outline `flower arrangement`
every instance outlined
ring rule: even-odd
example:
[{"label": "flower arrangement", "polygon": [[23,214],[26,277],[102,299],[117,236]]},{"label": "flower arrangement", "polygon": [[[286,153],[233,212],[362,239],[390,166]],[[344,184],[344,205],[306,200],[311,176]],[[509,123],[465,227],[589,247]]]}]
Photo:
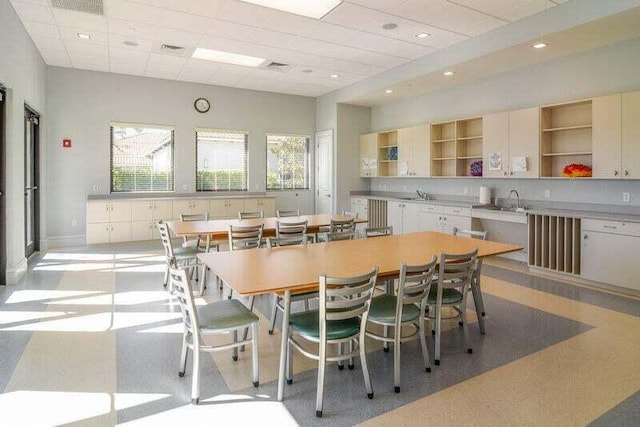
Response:
[{"label": "flower arrangement", "polygon": [[475,160],[477,161],[473,161],[470,165],[470,176],[478,177],[483,175],[483,161],[481,160]]},{"label": "flower arrangement", "polygon": [[565,177],[592,177],[592,168],[588,165],[572,163],[564,167],[562,175]]}]

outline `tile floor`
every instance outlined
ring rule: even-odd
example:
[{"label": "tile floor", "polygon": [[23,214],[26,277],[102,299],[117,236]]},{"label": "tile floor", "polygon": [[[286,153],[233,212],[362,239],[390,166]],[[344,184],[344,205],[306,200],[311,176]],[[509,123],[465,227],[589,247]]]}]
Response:
[{"label": "tile floor", "polygon": [[[277,331],[273,336],[267,334],[270,299],[264,297],[256,303],[262,318],[260,336],[260,388],[250,386],[250,352],[242,353],[237,363],[225,351],[203,359],[201,405],[190,405],[190,362],[184,379],[177,376],[182,332],[178,307],[161,286],[163,261],[157,244],[108,246],[50,251],[31,260],[28,276],[19,284],[0,291],[0,425],[14,426],[49,425],[280,425],[487,425],[592,425],[599,426],[640,425],[640,300],[534,276],[522,271],[485,264],[483,285],[487,315],[487,335],[481,336],[469,312],[472,354],[467,354],[460,342],[460,331],[455,323],[443,335],[442,365],[425,374],[417,341],[403,345],[402,393],[393,393],[393,353],[383,353],[379,346],[370,346],[368,356],[375,396],[373,400],[367,399],[358,361],[354,371],[327,368],[324,418],[314,417],[316,371],[312,362],[296,356],[294,384],[287,386],[284,403],[275,399],[280,336]],[[220,298],[220,293],[211,284],[202,302]],[[433,340],[429,346],[433,358]]]}]

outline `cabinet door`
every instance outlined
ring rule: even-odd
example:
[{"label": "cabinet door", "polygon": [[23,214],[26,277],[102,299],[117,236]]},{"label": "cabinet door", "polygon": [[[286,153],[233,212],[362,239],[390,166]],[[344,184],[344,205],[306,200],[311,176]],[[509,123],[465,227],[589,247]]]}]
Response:
[{"label": "cabinet door", "polygon": [[163,200],[153,201],[153,220],[155,221],[172,219],[172,205],[171,201]]},{"label": "cabinet door", "polygon": [[95,223],[99,223],[108,222],[110,217],[110,203],[103,201],[88,201],[86,207],[86,221],[88,224]]},{"label": "cabinet door", "polygon": [[592,171],[593,178],[618,178],[622,175],[621,168],[622,160],[621,155],[622,151],[622,111],[621,94],[594,98],[592,102]]},{"label": "cabinet door", "polygon": [[[508,176],[509,148],[509,112],[502,112],[483,116],[482,120],[483,128],[483,177],[495,178]],[[496,169],[491,171],[492,163]]]},{"label": "cabinet door", "polygon": [[132,221],[153,220],[153,201],[131,201],[131,217]]},{"label": "cabinet door", "polygon": [[398,158],[397,156],[398,164],[398,176],[413,176],[412,160],[413,154],[413,143],[414,133],[413,128],[402,128],[398,130]]},{"label": "cabinet door", "polygon": [[192,200],[191,203],[191,213],[194,214],[204,214],[208,212],[209,205],[208,200],[200,199],[196,200]]},{"label": "cabinet door", "polygon": [[510,171],[509,176],[520,178],[538,178],[540,161],[539,156],[540,133],[539,106],[530,108],[512,111],[509,112],[509,150],[508,167],[510,168],[511,159],[515,157],[527,157],[527,171],[523,172]]},{"label": "cabinet door", "polygon": [[131,241],[132,234],[131,233],[131,222],[121,222],[117,223],[110,223],[110,242],[113,243],[122,242],[126,242]]},{"label": "cabinet door", "polygon": [[452,215],[443,215],[443,232],[449,234],[453,234],[453,228],[455,227],[459,229],[471,229],[471,218],[462,216]]},{"label": "cabinet door", "polygon": [[431,163],[430,156],[430,125],[424,125],[422,126],[413,127],[412,158],[410,164],[410,169],[413,173],[413,176],[420,177],[430,177],[430,167]]},{"label": "cabinet door", "polygon": [[442,231],[442,227],[440,223],[441,214],[434,212],[422,211],[422,209],[419,213],[419,231]]},{"label": "cabinet door", "polygon": [[275,217],[276,210],[275,207],[275,199],[271,198],[266,198],[268,199],[262,199],[262,209],[264,212],[265,217]]},{"label": "cabinet door", "polygon": [[[246,207],[246,200],[240,199],[227,199],[228,215],[227,219],[237,219],[239,216],[239,212],[244,211],[250,211]],[[274,214],[273,216],[275,216],[275,212]]]},{"label": "cabinet door", "polygon": [[402,223],[403,227],[403,233],[410,233],[419,231],[419,205],[414,203],[405,203],[403,211],[403,219]]},{"label": "cabinet door", "polygon": [[174,200],[172,203],[172,219],[180,219],[181,214],[191,214],[191,200],[185,199],[181,199],[179,200]]},{"label": "cabinet door", "polygon": [[403,234],[403,221],[402,223],[403,215],[403,203],[393,201],[389,201],[387,205],[387,225],[393,226],[393,234]]},{"label": "cabinet door", "polygon": [[86,227],[86,244],[94,244],[109,243],[109,238],[110,224],[106,223],[88,223]]},{"label": "cabinet door", "polygon": [[377,176],[377,148],[378,144],[377,142],[378,134],[376,133],[361,135],[360,148],[360,176],[364,177]]},{"label": "cabinet door", "polygon": [[223,199],[213,199],[209,201],[209,219],[227,219],[228,210],[227,207],[227,200]]},{"label": "cabinet door", "polygon": [[640,91],[622,94],[622,177],[632,179],[640,179]]},{"label": "cabinet door", "polygon": [[[261,199],[245,199],[244,202],[244,207],[243,211],[248,212],[257,212],[263,209],[260,205],[259,200]],[[237,214],[236,212],[236,216],[237,218]]]},{"label": "cabinet door", "polygon": [[582,231],[581,258],[581,276],[594,281],[640,290],[640,282],[638,278],[640,274],[640,265],[637,261],[640,256],[640,237],[586,231]]},{"label": "cabinet door", "polygon": [[151,220],[142,221],[132,221],[131,226],[131,240],[134,241],[152,240],[154,222]]}]

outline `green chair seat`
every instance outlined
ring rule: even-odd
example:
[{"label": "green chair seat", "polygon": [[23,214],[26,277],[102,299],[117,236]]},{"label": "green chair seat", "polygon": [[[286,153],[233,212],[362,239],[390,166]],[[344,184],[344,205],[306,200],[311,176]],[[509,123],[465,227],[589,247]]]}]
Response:
[{"label": "green chair seat", "polygon": [[[292,314],[290,318],[290,327],[302,335],[311,338],[316,339],[320,339],[319,328],[319,310],[313,310],[300,313]],[[360,318],[350,318],[348,319],[327,321],[327,340],[335,340],[345,338],[356,335],[360,332]]]},{"label": "green chair seat", "polygon": [[[463,300],[463,296],[461,292],[456,289],[449,288],[445,288],[443,291],[442,303],[446,305],[455,304],[459,303]],[[428,305],[436,305],[437,299],[437,286],[432,286],[429,293],[427,301]]]},{"label": "green chair seat", "polygon": [[[386,324],[395,324],[397,297],[389,294],[383,294],[373,298],[370,309],[368,319],[371,321]],[[416,305],[412,304],[404,304],[402,312],[402,316],[401,323],[409,322],[419,317],[420,311]]]},{"label": "green chair seat", "polygon": [[174,257],[178,260],[182,260],[196,257],[199,253],[203,253],[195,246],[191,246],[187,247],[179,247],[173,248]]},{"label": "green chair seat", "polygon": [[258,316],[237,300],[224,300],[211,303],[197,308],[199,324],[202,330],[221,330],[240,327],[252,322],[259,322]]}]

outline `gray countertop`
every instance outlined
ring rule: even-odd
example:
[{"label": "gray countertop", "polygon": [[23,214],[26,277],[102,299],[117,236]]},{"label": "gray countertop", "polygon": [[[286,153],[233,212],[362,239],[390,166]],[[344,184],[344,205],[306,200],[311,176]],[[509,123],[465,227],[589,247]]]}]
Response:
[{"label": "gray countertop", "polygon": [[115,193],[104,195],[87,195],[87,201],[102,200],[143,200],[176,199],[176,198],[185,199],[234,199],[257,198],[274,198],[277,196],[264,193],[254,192],[246,192],[240,193],[236,192],[232,192],[228,194],[222,193]]}]

